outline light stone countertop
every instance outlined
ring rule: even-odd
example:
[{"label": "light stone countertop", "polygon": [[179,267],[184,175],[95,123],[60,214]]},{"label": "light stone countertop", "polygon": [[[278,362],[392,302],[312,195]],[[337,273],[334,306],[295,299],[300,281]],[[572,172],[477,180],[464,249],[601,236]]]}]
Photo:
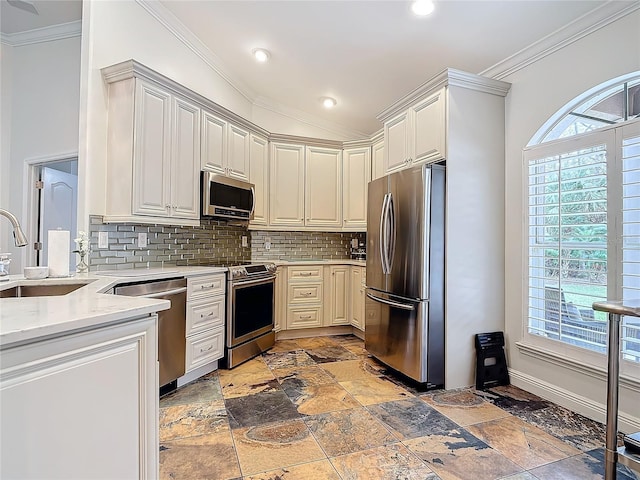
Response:
[{"label": "light stone countertop", "polygon": [[302,260],[266,260],[272,262],[279,266],[306,265],[346,265],[359,266],[366,267],[366,260],[341,259],[339,260],[311,259],[306,259]]},{"label": "light stone countertop", "polygon": [[227,268],[213,267],[168,267],[164,269],[150,269],[141,276],[100,276],[101,272],[93,272],[86,274],[77,274],[71,277],[28,280],[22,275],[9,275],[9,281],[0,281],[0,291],[18,286],[74,284],[81,283],[85,285],[66,295],[36,297],[0,298],[0,349],[6,348],[64,335],[76,331],[119,323],[128,319],[141,316],[168,309],[171,305],[168,300],[147,299],[136,297],[119,296],[105,293],[117,284],[175,277],[191,277],[226,272]]}]

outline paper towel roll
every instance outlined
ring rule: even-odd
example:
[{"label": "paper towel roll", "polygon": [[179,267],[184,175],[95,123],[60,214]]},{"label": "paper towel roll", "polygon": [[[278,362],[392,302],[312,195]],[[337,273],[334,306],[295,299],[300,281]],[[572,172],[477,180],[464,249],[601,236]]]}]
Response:
[{"label": "paper towel roll", "polygon": [[49,277],[65,277],[69,276],[70,244],[70,232],[63,230],[50,230],[48,233],[48,257]]}]

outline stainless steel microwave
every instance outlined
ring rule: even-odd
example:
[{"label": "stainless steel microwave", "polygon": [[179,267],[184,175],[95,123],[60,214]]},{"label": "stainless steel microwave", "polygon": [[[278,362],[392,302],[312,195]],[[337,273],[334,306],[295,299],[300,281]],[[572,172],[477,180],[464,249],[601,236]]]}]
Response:
[{"label": "stainless steel microwave", "polygon": [[253,184],[239,180],[230,178],[207,171],[202,171],[202,216],[212,217],[247,222],[253,218],[255,203],[255,189]]}]

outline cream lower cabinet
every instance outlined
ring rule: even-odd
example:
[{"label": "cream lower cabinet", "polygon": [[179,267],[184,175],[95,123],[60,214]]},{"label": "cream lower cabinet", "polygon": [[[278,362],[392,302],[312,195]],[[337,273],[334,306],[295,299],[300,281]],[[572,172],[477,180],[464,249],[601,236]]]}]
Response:
[{"label": "cream lower cabinet", "polygon": [[146,479],[158,477],[158,404],[157,319],[155,315],[135,318],[126,322],[12,348],[5,346],[0,355],[0,434],[2,441],[0,460],[0,477],[5,478],[80,478]]},{"label": "cream lower cabinet", "polygon": [[274,308],[274,331],[278,332],[286,326],[287,304],[287,268],[282,266],[278,266],[276,272],[274,299],[275,303]]},{"label": "cream lower cabinet", "polygon": [[185,225],[198,225],[199,221],[200,122],[200,108],[195,104],[155,83],[133,77],[122,79],[109,84],[108,131],[105,221],[127,221],[145,223],[179,223]]},{"label": "cream lower cabinet", "polygon": [[286,325],[287,329],[294,329],[322,327],[324,323],[324,268],[321,264],[311,266],[287,266],[287,316]]},{"label": "cream lower cabinet", "polygon": [[225,273],[188,278],[187,283],[186,353],[185,374],[224,357],[224,346],[226,307],[226,298],[225,294],[226,284]]},{"label": "cream lower cabinet", "polygon": [[328,271],[328,297],[326,303],[329,307],[328,314],[325,319],[325,326],[350,325],[349,314],[350,286],[349,277],[350,267],[345,265],[333,265],[325,269]]},{"label": "cream lower cabinet", "polygon": [[366,271],[365,267],[351,266],[351,273],[350,283],[351,293],[350,318],[349,323],[354,327],[364,331],[365,327],[365,313],[364,309],[365,303],[365,293]]}]

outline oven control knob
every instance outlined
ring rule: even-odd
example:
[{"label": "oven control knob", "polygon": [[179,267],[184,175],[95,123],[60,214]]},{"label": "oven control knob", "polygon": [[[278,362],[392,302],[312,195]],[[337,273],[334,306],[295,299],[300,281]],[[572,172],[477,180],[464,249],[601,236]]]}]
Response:
[{"label": "oven control knob", "polygon": [[246,273],[244,268],[237,268],[239,269],[234,269],[232,272],[232,277],[234,278],[238,278],[244,276],[246,276]]},{"label": "oven control knob", "polygon": [[266,267],[268,272],[271,273],[275,273],[276,271],[276,265],[274,264],[267,264]]}]

